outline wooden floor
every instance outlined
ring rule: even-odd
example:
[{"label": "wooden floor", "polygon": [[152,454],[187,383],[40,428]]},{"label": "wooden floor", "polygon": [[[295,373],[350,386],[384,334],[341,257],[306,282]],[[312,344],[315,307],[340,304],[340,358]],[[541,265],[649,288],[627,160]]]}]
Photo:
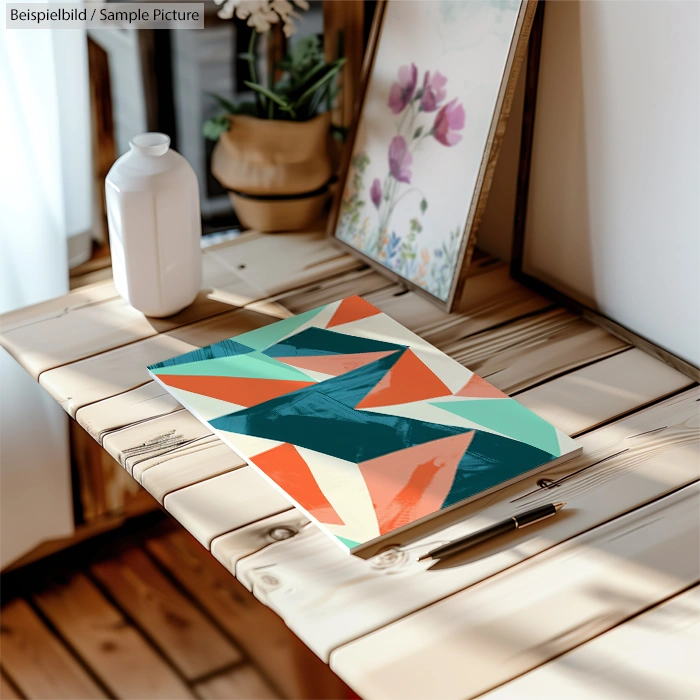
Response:
[{"label": "wooden floor", "polygon": [[127,527],[2,577],[2,600],[0,636],[0,698],[72,699],[89,698],[184,698],[270,700],[287,697],[352,697],[349,690],[285,628],[283,622],[258,602],[183,529],[164,514],[156,513],[132,521]]}]

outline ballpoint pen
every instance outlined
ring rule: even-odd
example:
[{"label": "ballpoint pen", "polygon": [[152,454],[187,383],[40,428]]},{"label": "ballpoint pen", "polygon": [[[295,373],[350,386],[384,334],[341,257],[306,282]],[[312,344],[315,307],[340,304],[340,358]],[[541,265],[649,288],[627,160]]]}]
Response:
[{"label": "ballpoint pen", "polygon": [[540,521],[553,516],[567,503],[559,502],[538,507],[515,516],[431,550],[418,558],[418,561],[430,558],[439,559],[447,557],[516,529],[521,529]]}]

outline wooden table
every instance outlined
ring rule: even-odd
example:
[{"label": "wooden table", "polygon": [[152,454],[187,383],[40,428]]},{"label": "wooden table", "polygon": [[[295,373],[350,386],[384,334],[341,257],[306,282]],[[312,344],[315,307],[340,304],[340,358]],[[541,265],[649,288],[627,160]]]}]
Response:
[{"label": "wooden table", "polygon": [[[204,252],[205,290],[191,307],[169,319],[147,319],[121,299],[108,281],[0,317],[3,346],[108,452],[261,601],[279,614],[294,632],[364,698],[466,698],[489,692],[494,699],[530,697],[697,697],[700,693],[695,654],[699,649],[699,485],[700,392],[690,378],[513,282],[505,265],[483,255],[472,264],[462,313],[448,315],[330,246],[319,233],[268,236],[252,233]],[[583,456],[469,505],[462,522],[403,547],[391,547],[367,561],[343,553],[147,375],[147,365],[355,293],[365,298],[571,435],[581,439]],[[510,514],[513,502],[539,504],[555,499],[569,502],[557,518],[433,568],[415,558],[437,540],[452,538]]]}]

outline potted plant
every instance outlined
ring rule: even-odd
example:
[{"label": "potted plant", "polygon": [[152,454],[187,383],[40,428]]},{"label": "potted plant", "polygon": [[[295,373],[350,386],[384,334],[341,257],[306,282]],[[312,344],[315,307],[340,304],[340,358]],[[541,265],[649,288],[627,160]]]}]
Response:
[{"label": "potted plant", "polygon": [[247,61],[251,79],[244,82],[253,92],[253,99],[236,104],[218,95],[214,95],[223,109],[221,114],[205,122],[203,132],[206,137],[217,142],[212,155],[212,173],[228,191],[240,220],[245,226],[266,232],[298,230],[307,226],[320,216],[328,195],[328,187],[333,174],[332,144],[330,112],[336,93],[336,78],[345,60],[325,61],[317,36],[300,39],[277,66],[270,66],[265,84],[258,79],[256,67],[256,43],[260,34],[269,34],[273,24],[281,23],[285,36],[290,37],[295,31],[294,21],[299,17],[297,9],[308,10],[307,0],[221,0],[224,4],[218,15],[225,18],[240,17],[253,29],[247,52],[239,55],[239,59]]}]

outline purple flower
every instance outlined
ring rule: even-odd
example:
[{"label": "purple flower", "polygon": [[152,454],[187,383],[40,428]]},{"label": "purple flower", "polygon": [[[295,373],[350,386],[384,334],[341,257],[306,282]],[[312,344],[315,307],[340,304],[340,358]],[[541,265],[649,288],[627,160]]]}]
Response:
[{"label": "purple flower", "polygon": [[462,105],[457,103],[456,98],[441,108],[435,119],[432,132],[437,141],[446,146],[453,146],[461,140],[462,136],[454,132],[463,129],[465,122],[465,113]]},{"label": "purple flower", "polygon": [[423,93],[421,98],[420,107],[423,112],[432,112],[436,110],[441,102],[446,98],[446,91],[444,87],[448,79],[438,71],[431,75],[429,71],[425,73],[423,84]]},{"label": "purple flower", "polygon": [[410,183],[410,179],[412,174],[409,168],[413,159],[411,154],[407,149],[406,143],[403,136],[395,136],[392,140],[389,149],[388,156],[390,173],[398,182]]},{"label": "purple flower", "polygon": [[370,189],[370,196],[371,200],[378,210],[381,202],[382,190],[381,183],[379,179],[375,178]]},{"label": "purple flower", "polygon": [[391,110],[394,114],[399,114],[406,108],[414,94],[417,83],[417,68],[413,63],[409,66],[401,66],[398,72],[398,82],[394,82],[390,90],[388,105]]}]

